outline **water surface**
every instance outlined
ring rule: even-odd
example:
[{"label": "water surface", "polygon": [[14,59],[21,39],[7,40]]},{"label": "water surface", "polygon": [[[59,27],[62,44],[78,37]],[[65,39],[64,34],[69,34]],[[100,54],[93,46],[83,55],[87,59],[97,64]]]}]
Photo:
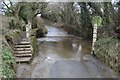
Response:
[{"label": "water surface", "polygon": [[108,67],[103,63],[91,55],[91,41],[84,41],[80,38],[72,35],[67,34],[67,32],[62,29],[53,27],[51,26],[46,26],[46,27],[48,30],[48,34],[46,34],[46,37],[40,38],[37,40],[38,48],[38,52],[35,56],[31,64],[18,64],[17,73],[17,77],[26,78],[64,78],[113,78],[117,77],[117,73],[114,72]]}]

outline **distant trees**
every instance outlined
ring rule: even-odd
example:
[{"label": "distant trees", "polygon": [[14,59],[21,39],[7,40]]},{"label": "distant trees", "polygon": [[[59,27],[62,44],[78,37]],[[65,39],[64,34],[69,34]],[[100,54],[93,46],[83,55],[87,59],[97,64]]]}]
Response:
[{"label": "distant trees", "polygon": [[85,39],[92,39],[92,22],[90,13],[88,8],[87,7],[87,3],[83,2],[79,2],[78,4],[80,5],[81,11],[80,15],[81,19],[81,24],[82,28],[81,26],[82,33],[80,34],[82,34],[82,38]]},{"label": "distant trees", "polygon": [[37,16],[39,13],[43,17],[58,23],[63,23],[65,27],[68,31],[69,33],[73,33],[73,34],[81,36],[84,39],[92,39],[92,33],[93,29],[92,24],[92,17],[97,16],[101,16],[102,20],[103,20],[102,23],[101,30],[102,28],[101,33],[104,35],[110,36],[115,35],[118,37],[119,37],[120,33],[119,34],[120,28],[120,23],[119,25],[120,19],[120,2],[110,3],[112,2],[101,2],[97,3],[91,2],[58,2],[54,3],[38,2],[28,2],[30,3],[24,2],[19,2],[12,4],[14,3],[10,2],[10,6],[9,6],[4,2],[3,2],[6,7],[7,7],[6,14],[10,16],[15,16],[16,20],[15,19],[16,23],[15,26],[18,27],[20,27],[20,22],[21,18],[27,25],[28,20],[29,21],[32,23],[32,27],[33,29],[38,27],[37,22]]},{"label": "distant trees", "polygon": [[[100,34],[106,35],[109,36],[113,36],[113,35],[115,36],[119,30],[118,27],[119,29],[120,16],[119,11],[120,13],[120,2],[110,3],[112,2],[100,2],[96,3],[92,2],[61,2],[57,3],[52,3],[48,5],[54,6],[53,8],[50,8],[49,7],[49,12],[45,14],[42,14],[44,18],[46,15],[47,14],[49,14],[49,16],[45,18],[47,18],[51,15],[53,17],[48,19],[51,19],[52,21],[63,22],[64,24],[64,25],[68,31],[69,33],[73,33],[73,34],[81,36],[84,39],[92,39],[92,33],[93,29],[92,24],[92,17],[96,16],[100,16],[102,19],[102,26],[100,28],[102,32]],[[56,5],[56,7],[57,9],[54,8]]]},{"label": "distant trees", "polygon": [[13,27],[20,28],[21,24],[20,26],[20,16],[21,18],[20,12],[22,8],[21,4],[19,2],[16,4],[12,4],[14,3],[10,2],[10,6],[7,5],[9,4],[7,4],[4,2],[3,1],[4,4],[7,8],[5,14],[9,16],[14,16],[15,18],[15,24],[14,22],[15,26]]},{"label": "distant trees", "polygon": [[47,7],[47,3],[43,2],[29,2],[28,5],[28,10],[29,8],[28,13],[28,21],[29,19],[32,25],[33,30],[35,28],[37,28],[37,15],[43,13],[44,12],[46,7]]},{"label": "distant trees", "polygon": [[[77,3],[73,2],[62,2],[64,3],[60,2],[62,3],[57,3],[55,5],[57,4],[57,9],[52,8],[49,10],[52,10],[51,13],[56,14],[56,13],[60,15],[54,16],[58,18],[57,19],[57,22],[63,22],[65,27],[68,31],[70,33],[71,33],[82,36],[82,38],[87,39],[92,39],[92,26],[90,13],[88,8],[87,7],[87,3],[81,2]],[[61,19],[61,21],[59,20],[60,19]],[[54,5],[53,3],[52,5]],[[78,5],[75,5],[76,4]],[[58,17],[61,17],[59,18]]]}]

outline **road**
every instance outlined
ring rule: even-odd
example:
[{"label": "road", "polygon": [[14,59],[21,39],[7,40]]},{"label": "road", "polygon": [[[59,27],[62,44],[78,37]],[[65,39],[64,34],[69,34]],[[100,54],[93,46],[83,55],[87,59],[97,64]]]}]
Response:
[{"label": "road", "polygon": [[107,66],[102,62],[91,55],[91,46],[90,42],[92,41],[84,41],[80,38],[72,35],[67,34],[67,32],[59,28],[57,28],[50,26],[46,26],[46,27],[48,30],[48,34],[46,34],[46,37],[40,38],[37,40],[38,48],[38,52],[35,56],[33,60],[30,64],[18,64],[17,67],[17,77],[20,78],[117,78],[117,73],[114,72]]}]

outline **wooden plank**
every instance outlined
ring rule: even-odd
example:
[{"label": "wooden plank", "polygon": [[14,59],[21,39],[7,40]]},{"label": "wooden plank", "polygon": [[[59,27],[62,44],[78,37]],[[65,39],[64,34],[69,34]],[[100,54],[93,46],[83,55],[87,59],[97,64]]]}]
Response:
[{"label": "wooden plank", "polygon": [[23,63],[30,62],[31,58],[32,57],[20,57],[22,58],[16,57],[16,63]]},{"label": "wooden plank", "polygon": [[33,49],[29,48],[14,48],[14,51],[31,51]]},{"label": "wooden plank", "polygon": [[30,51],[14,51],[14,53],[19,54],[30,53],[32,52]]},{"label": "wooden plank", "polygon": [[31,57],[33,55],[31,54],[15,54],[16,57]]},{"label": "wooden plank", "polygon": [[30,45],[15,45],[15,48],[30,48],[32,46]]}]

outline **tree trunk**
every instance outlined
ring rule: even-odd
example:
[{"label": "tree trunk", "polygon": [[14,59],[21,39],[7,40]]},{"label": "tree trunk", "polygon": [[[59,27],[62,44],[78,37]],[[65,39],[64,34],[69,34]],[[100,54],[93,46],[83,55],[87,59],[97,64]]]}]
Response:
[{"label": "tree trunk", "polygon": [[15,12],[16,22],[16,26],[14,26],[18,29],[20,29],[21,28],[19,15],[20,7],[19,5],[18,8]]},{"label": "tree trunk", "polygon": [[29,15],[28,18],[31,23],[32,30],[33,29],[37,28],[37,19],[35,15],[35,10],[31,9],[28,15]]}]

